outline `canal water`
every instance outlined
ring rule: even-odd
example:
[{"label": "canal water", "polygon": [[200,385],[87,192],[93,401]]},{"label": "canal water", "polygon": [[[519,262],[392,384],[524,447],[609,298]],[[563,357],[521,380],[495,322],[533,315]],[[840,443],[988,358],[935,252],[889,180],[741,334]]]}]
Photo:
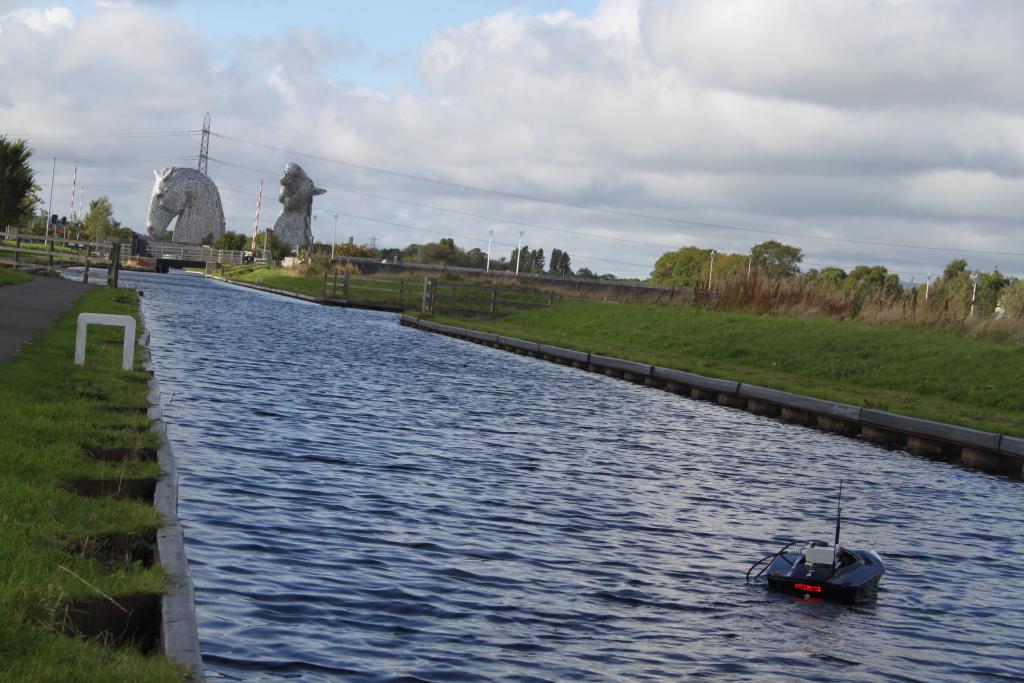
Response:
[{"label": "canal water", "polygon": [[[1015,482],[532,359],[399,326],[394,315],[323,307],[185,275],[124,274],[124,282],[144,290],[143,306],[181,478],[180,513],[195,584],[201,644],[210,680],[494,681],[674,681],[680,679],[866,681],[1008,680],[1024,678],[1024,485]],[[839,606],[775,595],[743,581],[749,564],[792,538],[831,538],[837,483],[846,479],[844,545],[878,550],[888,566],[876,604]]]}]

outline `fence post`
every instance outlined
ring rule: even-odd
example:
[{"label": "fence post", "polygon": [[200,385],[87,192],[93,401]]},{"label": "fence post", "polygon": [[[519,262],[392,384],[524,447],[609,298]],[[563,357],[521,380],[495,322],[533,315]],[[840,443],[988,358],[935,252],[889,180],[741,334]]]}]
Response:
[{"label": "fence post", "polygon": [[326,293],[327,287],[328,273],[325,267],[323,277],[322,298],[328,298]]},{"label": "fence post", "polygon": [[332,298],[336,298],[337,290],[337,268],[336,263],[333,267],[333,273],[332,294]]},{"label": "fence post", "polygon": [[489,311],[492,316],[496,314],[496,303],[497,287],[495,282],[492,282],[489,305]]},{"label": "fence post", "polygon": [[21,243],[22,239],[20,233],[15,233],[15,267],[17,267],[20,261],[20,253]]},{"label": "fence post", "polygon": [[404,280],[399,279],[399,284],[397,302],[400,306],[403,295],[404,289]]},{"label": "fence post", "polygon": [[54,263],[54,255],[55,243],[52,237],[50,240],[43,242],[49,245],[48,256],[48,268],[53,271]]},{"label": "fence post", "polygon": [[111,243],[110,262],[108,273],[108,286],[116,289],[118,286],[118,281],[120,262],[120,251],[121,247],[120,243]]},{"label": "fence post", "polygon": [[87,247],[84,253],[84,266],[83,283],[88,285],[89,279],[89,271],[90,267],[89,252]]},{"label": "fence post", "polygon": [[548,307],[551,307],[553,304],[553,296],[552,292],[548,292]]},{"label": "fence post", "polygon": [[343,278],[343,299],[348,300],[349,296],[349,284],[350,274],[347,272],[345,272]]},{"label": "fence post", "polygon": [[433,313],[434,309],[434,287],[436,282],[435,278],[425,277],[424,280],[423,300],[422,307],[424,313]]}]

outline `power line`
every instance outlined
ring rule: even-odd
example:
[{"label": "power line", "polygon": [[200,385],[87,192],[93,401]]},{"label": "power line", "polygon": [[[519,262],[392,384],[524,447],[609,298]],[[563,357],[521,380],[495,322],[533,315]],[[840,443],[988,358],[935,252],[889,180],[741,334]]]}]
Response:
[{"label": "power line", "polygon": [[30,139],[86,139],[137,138],[185,137],[202,131],[151,131],[149,132],[117,132],[95,133],[47,133],[43,134],[25,133],[12,133],[8,136],[15,138]]},{"label": "power line", "polygon": [[515,199],[638,219],[683,225],[744,232],[769,236],[781,236],[848,244],[959,253],[994,255],[1024,256],[1024,253],[1011,253],[1002,251],[939,247],[928,245],[897,243],[812,235],[776,230],[768,230],[704,221],[698,221],[604,207],[598,207],[531,195],[475,186],[386,169],[274,146],[216,133],[210,133],[222,139],[282,153],[309,158],[320,161],[412,180]]}]

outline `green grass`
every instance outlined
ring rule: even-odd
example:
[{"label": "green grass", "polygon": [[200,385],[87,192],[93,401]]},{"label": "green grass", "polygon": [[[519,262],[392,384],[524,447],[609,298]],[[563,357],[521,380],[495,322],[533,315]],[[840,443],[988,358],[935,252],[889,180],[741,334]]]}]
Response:
[{"label": "green grass", "polygon": [[[401,302],[407,305],[416,305],[422,298],[423,278],[376,276],[369,278],[350,274],[348,297],[343,297],[343,273],[338,272],[336,287],[332,275],[328,276],[326,290],[328,297],[345,298],[352,301],[397,304],[399,300],[399,280],[403,282]],[[240,266],[232,268],[225,268],[224,277],[234,280],[316,297],[324,296],[324,276],[301,276],[290,274],[282,268]]]},{"label": "green grass", "polygon": [[[413,308],[422,304],[424,276],[404,274],[377,274],[371,277],[350,274],[347,297],[343,289],[343,274],[339,271],[336,285],[332,274],[327,277],[326,296],[356,302],[398,304]],[[457,309],[461,312],[478,315],[489,315],[491,293],[489,281],[468,281],[440,273],[437,275],[436,304],[437,309]],[[224,269],[223,276],[231,280],[255,284],[316,297],[324,296],[324,276],[297,276],[279,268],[237,266]],[[503,284],[498,291],[498,311],[527,306],[547,305],[548,297],[529,287]],[[400,281],[402,291],[399,299]]]},{"label": "green grass", "polygon": [[596,302],[562,302],[552,308],[523,312],[494,320],[442,317],[437,319],[452,324],[759,385],[837,401],[1024,437],[1024,348],[1017,343],[976,340],[959,335],[824,319],[800,319],[724,313],[691,308],[637,304],[610,305]]},{"label": "green grass", "polygon": [[0,267],[0,286],[17,284],[29,281],[32,279],[30,275],[8,268]]},{"label": "green grass", "polygon": [[135,411],[114,411],[110,408],[147,408],[147,374],[139,370],[120,372],[121,328],[90,327],[86,366],[72,364],[77,313],[93,312],[137,315],[137,297],[131,291],[99,289],[86,292],[71,312],[21,350],[10,362],[0,366],[0,527],[0,680],[39,681],[181,681],[183,670],[162,656],[145,656],[131,648],[111,648],[100,642],[57,635],[58,606],[67,599],[163,592],[166,578],[158,564],[149,569],[125,562],[106,565],[73,551],[72,545],[110,534],[152,532],[162,524],[159,515],[150,504],[112,498],[83,498],[60,489],[61,482],[72,479],[107,479],[154,476],[160,472],[155,463],[131,462],[120,464],[94,462],[84,454],[84,446],[143,448],[157,445],[154,433],[136,431],[149,420]]}]

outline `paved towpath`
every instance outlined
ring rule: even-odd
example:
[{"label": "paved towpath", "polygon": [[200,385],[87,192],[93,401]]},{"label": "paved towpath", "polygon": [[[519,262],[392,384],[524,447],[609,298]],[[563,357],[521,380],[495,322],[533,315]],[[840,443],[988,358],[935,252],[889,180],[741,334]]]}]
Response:
[{"label": "paved towpath", "polygon": [[93,286],[53,277],[37,277],[30,282],[13,285],[0,286],[0,362],[9,361],[19,348],[39,334],[49,328],[60,315],[70,310],[74,302],[86,291]]}]

